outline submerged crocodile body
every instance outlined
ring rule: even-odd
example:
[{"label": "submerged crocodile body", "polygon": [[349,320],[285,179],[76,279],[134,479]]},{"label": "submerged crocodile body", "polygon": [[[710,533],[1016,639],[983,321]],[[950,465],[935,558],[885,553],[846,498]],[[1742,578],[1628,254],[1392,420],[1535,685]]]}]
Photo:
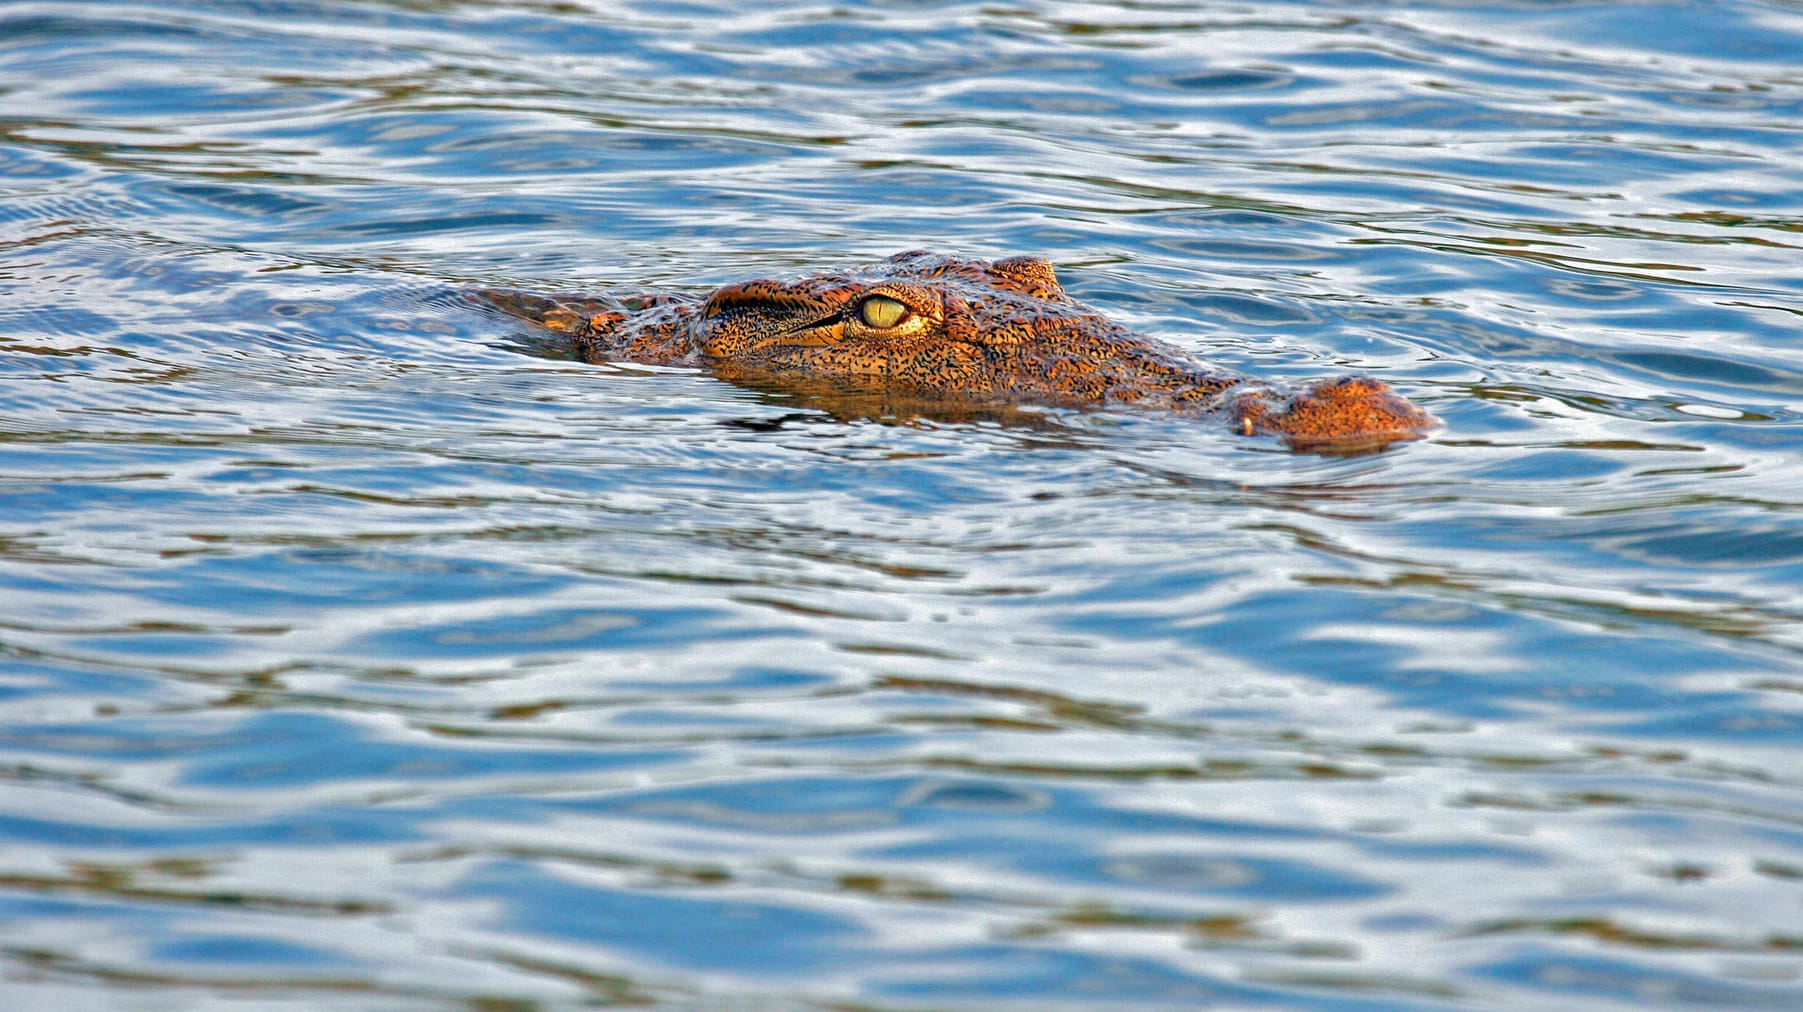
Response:
[{"label": "submerged crocodile body", "polygon": [[1433,417],[1375,379],[1343,376],[1283,390],[1209,367],[1170,345],[1128,331],[1065,295],[1049,262],[1042,259],[967,260],[916,250],[867,267],[782,281],[759,279],[696,294],[658,294],[613,298],[556,298],[487,290],[478,295],[514,315],[568,335],[582,360],[704,368],[733,383],[801,392],[880,393],[917,405],[1028,404],[1081,407],[1121,404],[1222,415],[1243,434],[1270,434],[1301,448],[1360,449],[1415,437],[1438,424]]}]

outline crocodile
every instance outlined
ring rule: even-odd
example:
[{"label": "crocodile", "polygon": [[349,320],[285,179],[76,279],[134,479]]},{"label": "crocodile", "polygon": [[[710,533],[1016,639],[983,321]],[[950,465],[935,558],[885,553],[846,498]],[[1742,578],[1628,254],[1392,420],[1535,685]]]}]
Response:
[{"label": "crocodile", "polygon": [[565,336],[583,361],[701,368],[738,385],[795,392],[898,395],[913,405],[1037,405],[1075,408],[1123,405],[1223,416],[1239,433],[1277,436],[1293,448],[1350,452],[1419,437],[1439,422],[1378,379],[1349,375],[1283,388],[1210,367],[1171,345],[1130,331],[1065,294],[1048,260],[1024,256],[987,261],[910,250],[869,266],[784,280],[759,279],[730,284],[705,293],[662,293],[608,297],[557,297],[490,289],[478,290],[477,298]]}]

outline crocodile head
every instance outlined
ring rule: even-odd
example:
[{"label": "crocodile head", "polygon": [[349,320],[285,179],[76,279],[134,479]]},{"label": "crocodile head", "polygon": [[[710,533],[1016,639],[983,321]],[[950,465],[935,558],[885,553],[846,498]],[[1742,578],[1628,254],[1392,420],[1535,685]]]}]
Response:
[{"label": "crocodile head", "polygon": [[487,297],[508,310],[573,334],[580,357],[590,361],[700,366],[731,382],[823,399],[878,395],[884,403],[1088,406],[1127,404],[1195,411],[1225,411],[1242,432],[1282,434],[1298,445],[1348,441],[1371,445],[1412,436],[1436,424],[1433,418],[1376,380],[1326,381],[1283,392],[1210,367],[1172,346],[1128,331],[1065,294],[1049,262],[1028,256],[983,262],[915,250],[857,270],[734,283],[700,296],[666,295],[559,301],[492,292]]}]

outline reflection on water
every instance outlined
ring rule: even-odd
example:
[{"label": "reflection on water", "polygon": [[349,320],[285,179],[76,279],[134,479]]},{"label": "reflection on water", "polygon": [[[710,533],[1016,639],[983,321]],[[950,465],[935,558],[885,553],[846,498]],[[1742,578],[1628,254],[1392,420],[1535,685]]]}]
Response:
[{"label": "reflection on water", "polygon": [[[1787,1006],[1803,1002],[1803,650],[1797,148],[1803,16],[1779,3],[1359,8],[1045,3],[1006,7],[45,2],[0,10],[0,836],[0,992],[9,1008],[252,1003],[374,1008],[709,1002],[729,993],[800,1005],[1129,1004],[1158,1007]],[[1281,380],[1365,371],[1420,399],[1447,423],[1432,439],[1369,458],[1309,457],[1159,413],[985,412],[896,423],[678,370],[610,371],[577,363],[466,302],[471,287],[682,289],[857,263],[916,246],[1052,259],[1072,296],[1228,369]]]}]

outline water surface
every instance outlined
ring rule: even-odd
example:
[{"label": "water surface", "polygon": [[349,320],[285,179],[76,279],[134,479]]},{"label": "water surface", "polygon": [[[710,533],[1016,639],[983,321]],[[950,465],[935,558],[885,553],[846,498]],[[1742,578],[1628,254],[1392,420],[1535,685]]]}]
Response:
[{"label": "water surface", "polygon": [[[756,999],[801,1007],[1778,1007],[1803,1004],[1803,233],[1803,10],[1792,4],[682,4],[59,1],[0,6],[0,993],[10,1008],[521,1008]],[[1191,418],[1051,411],[1009,420],[851,420],[683,371],[616,372],[571,361],[458,297],[469,286],[683,288],[864,261],[915,248],[1051,258],[1072,295],[1225,367],[1285,380],[1356,371],[1382,376],[1446,420],[1432,439],[1361,458],[1299,455]]]}]

